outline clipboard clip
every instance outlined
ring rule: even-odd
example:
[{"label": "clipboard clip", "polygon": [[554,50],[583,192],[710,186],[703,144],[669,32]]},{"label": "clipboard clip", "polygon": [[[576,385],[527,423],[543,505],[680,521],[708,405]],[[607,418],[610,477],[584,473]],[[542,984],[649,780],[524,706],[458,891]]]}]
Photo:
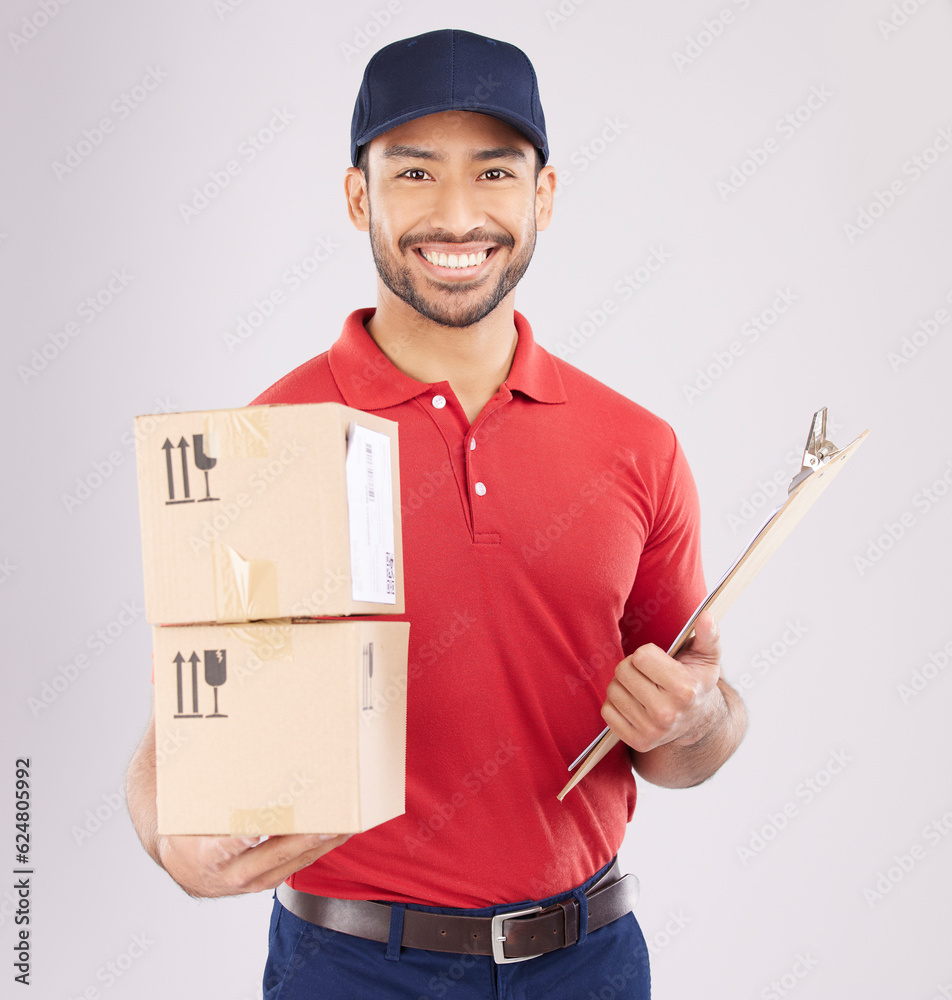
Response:
[{"label": "clipboard clip", "polygon": [[801,470],[792,478],[788,488],[788,497],[809,476],[819,469],[841,450],[826,438],[827,408],[823,407],[813,415],[810,429],[803,455]]}]

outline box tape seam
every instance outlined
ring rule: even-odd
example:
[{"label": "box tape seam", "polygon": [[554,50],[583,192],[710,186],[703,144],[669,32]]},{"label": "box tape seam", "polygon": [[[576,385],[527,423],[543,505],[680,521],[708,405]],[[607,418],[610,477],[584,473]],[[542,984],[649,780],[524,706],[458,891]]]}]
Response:
[{"label": "box tape seam", "polygon": [[256,836],[289,833],[294,831],[294,810],[293,806],[277,806],[261,809],[233,809],[229,817],[229,830],[231,836]]},{"label": "box tape seam", "polygon": [[266,560],[245,560],[235,549],[223,542],[213,544],[212,555],[216,611],[217,619],[222,622],[247,621],[279,617],[277,568],[274,562]]}]

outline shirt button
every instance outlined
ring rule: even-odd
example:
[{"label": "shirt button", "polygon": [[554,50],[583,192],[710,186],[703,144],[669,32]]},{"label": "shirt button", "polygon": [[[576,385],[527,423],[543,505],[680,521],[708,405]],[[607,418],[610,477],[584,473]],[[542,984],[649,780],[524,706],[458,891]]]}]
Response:
[{"label": "shirt button", "polygon": [[444,396],[440,395],[435,395],[432,400],[432,405],[438,409],[442,409],[446,404],[446,400]]},{"label": "shirt button", "polygon": [[481,482],[477,482],[474,488],[477,495],[482,496],[486,495],[486,486]]},{"label": "shirt button", "polygon": [[475,438],[472,438],[470,444],[470,450],[471,450],[475,449],[476,445],[476,443]]}]

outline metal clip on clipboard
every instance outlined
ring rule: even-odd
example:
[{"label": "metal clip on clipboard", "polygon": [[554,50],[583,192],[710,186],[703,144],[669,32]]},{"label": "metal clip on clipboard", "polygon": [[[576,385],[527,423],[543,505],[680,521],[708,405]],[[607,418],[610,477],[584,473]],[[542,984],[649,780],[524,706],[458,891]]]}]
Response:
[{"label": "metal clip on clipboard", "polygon": [[826,438],[827,408],[825,407],[814,414],[803,455],[801,471],[792,478],[788,488],[788,497],[809,475],[818,470],[841,450]]},{"label": "metal clip on clipboard", "polygon": [[[692,636],[696,619],[704,610],[710,610],[718,620],[750,582],[870,432],[865,431],[846,447],[840,450],[826,438],[827,410],[825,406],[813,415],[800,470],[791,480],[785,501],[770,513],[747,546],[693,613],[668,650],[668,655],[674,656]],[[606,727],[569,767],[569,772],[582,764],[558,795],[559,801],[592,770],[620,740]]]}]

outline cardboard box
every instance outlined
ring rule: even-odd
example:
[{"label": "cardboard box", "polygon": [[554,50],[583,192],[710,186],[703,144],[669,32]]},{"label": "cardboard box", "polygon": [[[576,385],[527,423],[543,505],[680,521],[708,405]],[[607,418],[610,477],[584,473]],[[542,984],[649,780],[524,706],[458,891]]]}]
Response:
[{"label": "cardboard box", "polygon": [[404,813],[408,623],[370,620],[290,622],[154,628],[158,831],[163,834],[255,835],[294,833],[346,833],[362,831]]},{"label": "cardboard box", "polygon": [[135,418],[147,621],[153,624],[234,622],[266,619],[404,613],[397,423],[338,404],[320,403],[153,415]]}]

